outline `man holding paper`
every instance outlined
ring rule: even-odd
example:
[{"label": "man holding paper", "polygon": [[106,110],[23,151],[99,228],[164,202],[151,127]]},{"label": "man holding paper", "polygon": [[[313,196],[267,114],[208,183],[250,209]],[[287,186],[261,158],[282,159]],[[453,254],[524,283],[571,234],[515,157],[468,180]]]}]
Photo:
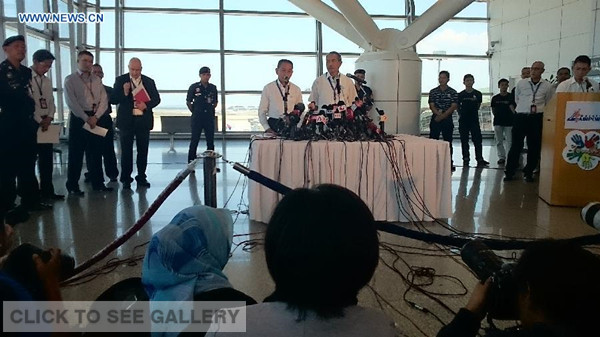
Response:
[{"label": "man holding paper", "polygon": [[55,107],[51,80],[45,75],[51,67],[55,58],[51,52],[44,49],[40,49],[33,54],[32,77],[30,84],[35,105],[34,120],[39,124],[37,149],[40,189],[41,197],[45,199],[54,200],[59,200],[64,199],[64,195],[56,194],[54,188],[52,180],[53,174],[53,142],[46,142],[41,138],[57,138],[61,126],[55,125],[51,125],[55,112]]},{"label": "man holding paper", "polygon": [[147,161],[150,131],[153,127],[153,113],[152,109],[160,103],[160,96],[156,88],[155,82],[150,78],[141,74],[142,66],[140,59],[133,57],[128,64],[129,73],[116,77],[111,101],[118,105],[116,125],[120,131],[121,153],[121,181],[124,189],[129,189],[133,180],[131,176],[133,169],[133,143],[135,137],[137,152],[137,175],[135,179],[139,187],[150,187],[146,174]]},{"label": "man holding paper", "polygon": [[114,190],[104,185],[100,154],[103,138],[106,134],[106,129],[96,125],[98,121],[107,110],[108,98],[101,79],[91,73],[93,61],[93,55],[87,51],[80,51],[77,57],[78,70],[65,78],[64,87],[65,97],[67,105],[71,111],[69,125],[68,177],[66,186],[69,193],[76,196],[80,196],[84,194],[79,187],[79,182],[83,161],[84,152],[88,150],[88,167],[93,190],[106,192]]}]

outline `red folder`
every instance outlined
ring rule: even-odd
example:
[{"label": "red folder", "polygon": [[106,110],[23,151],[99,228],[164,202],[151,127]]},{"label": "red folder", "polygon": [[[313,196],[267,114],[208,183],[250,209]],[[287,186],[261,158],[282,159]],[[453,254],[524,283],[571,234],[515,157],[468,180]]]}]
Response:
[{"label": "red folder", "polygon": [[150,101],[150,98],[145,88],[141,88],[134,96],[134,101],[146,103],[146,102]]}]

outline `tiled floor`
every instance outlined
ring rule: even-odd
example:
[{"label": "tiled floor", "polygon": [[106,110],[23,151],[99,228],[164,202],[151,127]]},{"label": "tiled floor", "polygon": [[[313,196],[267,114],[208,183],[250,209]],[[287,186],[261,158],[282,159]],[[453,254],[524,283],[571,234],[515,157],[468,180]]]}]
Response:
[{"label": "tiled floor", "polygon": [[[86,192],[85,197],[55,202],[53,211],[34,213],[30,220],[17,227],[17,243],[27,242],[44,247],[58,247],[81,263],[122,234],[140,217],[159,194],[185,165],[187,153],[187,141],[175,141],[176,153],[168,153],[169,141],[151,141],[148,170],[148,179],[153,185],[148,189],[121,190],[118,183],[110,183],[116,190],[109,193],[92,192],[89,185],[81,184]],[[532,238],[550,237],[563,238],[596,233],[593,229],[581,222],[578,208],[551,207],[537,197],[537,183],[526,183],[519,180],[503,183],[503,170],[492,164],[490,168],[484,169],[458,167],[452,176],[453,216],[446,222],[463,231]],[[458,277],[469,290],[476,281],[453,251],[428,251],[429,256],[410,254],[419,248],[436,249],[433,246],[388,234],[381,233],[381,242],[409,247],[394,246],[401,259],[394,264],[405,276],[410,267],[433,267],[437,276],[427,290],[451,294],[437,297],[455,311],[466,303],[467,297],[459,295],[466,292],[457,281],[439,276],[445,274]],[[401,331],[408,336],[422,336],[420,329],[427,335],[433,336],[441,325],[431,314],[425,314],[409,307],[403,299],[406,286],[401,277],[384,265],[394,263],[395,258],[390,252],[382,252],[382,261],[371,283],[373,291],[367,288],[360,295],[361,304],[368,306],[379,306],[374,291],[381,295],[379,302],[385,301],[384,310],[395,319]],[[135,247],[146,242],[180,210],[186,207],[203,202],[203,176],[200,168],[170,196],[145,227],[109,257],[127,258],[144,254],[144,247]],[[272,291],[273,285],[267,270],[261,245],[247,252],[240,246],[234,251],[225,270],[234,286],[260,301]],[[104,290],[121,279],[140,275],[140,262],[135,265],[123,265],[84,284],[63,288],[64,299],[93,300]],[[243,211],[247,210],[243,180],[239,173],[223,162],[218,161],[219,172],[217,186],[218,204],[221,208],[228,199],[227,209]],[[217,143],[216,150],[229,160],[245,162],[249,142],[242,139]],[[236,243],[250,238],[260,240],[265,224],[249,222],[246,215],[240,214],[235,224],[235,234],[260,233],[250,236],[234,237]],[[453,315],[439,304],[413,290],[407,294],[407,298],[430,310],[444,322],[448,322]],[[63,193],[67,165],[55,165],[55,185],[58,193]],[[493,164],[498,160],[489,140],[484,143],[484,156]],[[424,226],[438,233],[449,233],[438,224],[428,223]],[[455,162],[461,162],[455,150]]]}]

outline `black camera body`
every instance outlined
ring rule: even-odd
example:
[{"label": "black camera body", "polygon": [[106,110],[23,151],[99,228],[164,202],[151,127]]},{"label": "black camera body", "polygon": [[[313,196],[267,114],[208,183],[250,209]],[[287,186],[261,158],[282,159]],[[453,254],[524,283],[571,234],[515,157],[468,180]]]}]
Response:
[{"label": "black camera body", "polygon": [[492,285],[487,297],[488,306],[487,310],[489,318],[501,320],[514,320],[518,319],[518,290],[516,281],[514,277],[514,270],[515,264],[509,263],[503,263],[501,259],[488,247],[481,240],[473,240],[464,245],[461,250],[461,255],[462,259],[467,265],[477,276],[481,282],[485,282],[488,278],[492,277]]},{"label": "black camera body", "polygon": [[[51,253],[28,243],[24,243],[13,250],[8,256],[1,270],[28,290],[34,300],[45,300],[45,294],[42,280],[38,276],[35,263],[31,257],[35,254],[39,255],[41,259],[45,263],[51,259]],[[74,258],[65,254],[61,254],[60,259],[60,281],[65,280],[73,275],[75,264]]]}]

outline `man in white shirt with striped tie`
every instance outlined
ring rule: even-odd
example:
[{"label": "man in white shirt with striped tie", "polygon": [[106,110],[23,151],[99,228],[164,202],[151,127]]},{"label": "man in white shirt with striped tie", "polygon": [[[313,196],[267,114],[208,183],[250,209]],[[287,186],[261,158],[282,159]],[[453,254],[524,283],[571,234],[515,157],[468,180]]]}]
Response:
[{"label": "man in white shirt with striped tie", "polygon": [[284,114],[293,111],[295,105],[302,102],[302,94],[300,88],[289,81],[293,73],[293,62],[287,59],[280,59],[275,70],[278,79],[269,83],[263,88],[258,111],[259,120],[266,133],[273,134],[279,134],[283,125],[280,121]]},{"label": "man in white shirt with striped tie", "polygon": [[574,60],[572,68],[573,72],[573,77],[560,83],[556,89],[556,92],[600,92],[599,84],[595,81],[586,77],[586,76],[591,69],[591,60],[588,56],[584,55],[580,55]]}]

